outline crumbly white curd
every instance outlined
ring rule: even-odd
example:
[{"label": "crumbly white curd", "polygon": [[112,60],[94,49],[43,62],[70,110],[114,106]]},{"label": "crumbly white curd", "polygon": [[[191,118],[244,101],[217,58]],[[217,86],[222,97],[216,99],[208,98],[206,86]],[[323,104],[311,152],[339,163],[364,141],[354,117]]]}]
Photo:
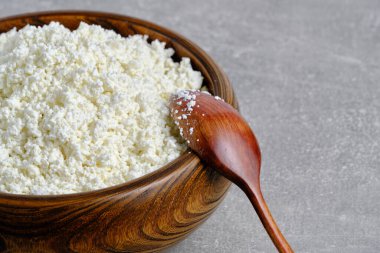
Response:
[{"label": "crumbly white curd", "polygon": [[58,194],[82,192],[112,186],[146,174],[162,166],[179,156],[186,148],[170,120],[168,102],[170,94],[180,89],[199,89],[202,82],[202,74],[193,70],[189,58],[183,58],[179,63],[172,61],[173,49],[165,49],[165,44],[158,41],[148,42],[146,36],[136,35],[125,38],[112,31],[96,26],[82,23],[76,31],[70,31],[57,22],[41,27],[27,26],[19,31],[13,30],[0,35],[0,191],[21,194]]}]

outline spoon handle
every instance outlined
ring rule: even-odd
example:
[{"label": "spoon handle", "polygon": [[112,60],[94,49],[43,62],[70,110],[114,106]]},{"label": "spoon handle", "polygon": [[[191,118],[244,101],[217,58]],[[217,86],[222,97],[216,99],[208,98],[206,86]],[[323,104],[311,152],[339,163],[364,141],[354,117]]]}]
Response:
[{"label": "spoon handle", "polygon": [[265,201],[261,192],[260,187],[246,185],[243,190],[246,194],[250,200],[258,215],[263,225],[275,246],[280,253],[294,253],[291,247],[279,229],[274,219],[271,214],[269,209]]}]

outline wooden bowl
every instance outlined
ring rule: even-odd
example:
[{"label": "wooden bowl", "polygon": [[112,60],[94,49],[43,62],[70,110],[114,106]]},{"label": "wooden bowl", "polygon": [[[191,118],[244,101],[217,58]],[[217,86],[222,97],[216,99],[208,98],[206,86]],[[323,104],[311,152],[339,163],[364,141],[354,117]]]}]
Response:
[{"label": "wooden bowl", "polygon": [[[45,196],[20,195],[0,193],[0,252],[151,252],[161,250],[181,240],[203,222],[219,204],[229,187],[230,182],[213,170],[204,166],[196,155],[188,151],[176,160],[156,171],[140,178],[110,188],[76,194]],[[41,26],[57,20],[69,29],[75,29],[81,21],[92,24],[97,24],[107,29],[111,29],[124,36],[132,34],[147,34],[150,39],[158,39],[176,50],[175,60],[185,56],[191,58],[193,67],[203,73],[205,83],[211,92],[237,107],[233,91],[228,79],[222,71],[206,53],[187,39],[165,28],[139,19],[113,14],[82,11],[67,11],[63,12],[49,12],[28,14],[0,19],[0,34],[14,28],[21,28],[28,24]]]}]

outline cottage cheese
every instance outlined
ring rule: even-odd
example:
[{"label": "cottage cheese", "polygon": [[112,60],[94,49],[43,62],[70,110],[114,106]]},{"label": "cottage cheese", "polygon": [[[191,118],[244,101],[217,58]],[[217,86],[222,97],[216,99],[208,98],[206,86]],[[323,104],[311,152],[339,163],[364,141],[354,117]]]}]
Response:
[{"label": "cottage cheese", "polygon": [[124,38],[112,31],[82,23],[73,33],[58,23],[52,23],[41,28],[28,26],[18,31],[13,30],[0,35],[0,191],[4,192],[26,194],[56,194],[80,192],[112,186],[143,175],[160,167],[179,156],[186,148],[172,124],[169,116],[168,101],[170,94],[180,89],[199,89],[202,82],[202,75],[192,69],[189,59],[183,58],[180,63],[174,62],[171,57],[174,52],[158,40],[148,44],[146,36],[136,35]]}]

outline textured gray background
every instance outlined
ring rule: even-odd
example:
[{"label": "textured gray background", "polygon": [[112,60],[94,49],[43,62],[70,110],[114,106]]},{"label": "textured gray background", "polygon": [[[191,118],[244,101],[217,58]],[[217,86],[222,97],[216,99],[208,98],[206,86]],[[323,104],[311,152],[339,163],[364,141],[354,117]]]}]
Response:
[{"label": "textured gray background", "polygon": [[[344,1],[332,0],[320,1],[292,0],[234,1],[230,0],[216,1],[197,0],[183,1],[94,1],[10,0],[0,2],[0,17],[30,11],[61,9],[89,9],[116,12],[149,20],[173,29],[194,41],[209,53],[224,69],[234,85],[243,113],[257,134],[263,152],[262,187],[267,201],[282,230],[297,252],[345,252],[349,253],[368,252],[380,252],[380,53],[380,1]],[[225,201],[210,219],[187,239],[166,252],[276,252],[246,198],[236,187],[232,187]]]}]

